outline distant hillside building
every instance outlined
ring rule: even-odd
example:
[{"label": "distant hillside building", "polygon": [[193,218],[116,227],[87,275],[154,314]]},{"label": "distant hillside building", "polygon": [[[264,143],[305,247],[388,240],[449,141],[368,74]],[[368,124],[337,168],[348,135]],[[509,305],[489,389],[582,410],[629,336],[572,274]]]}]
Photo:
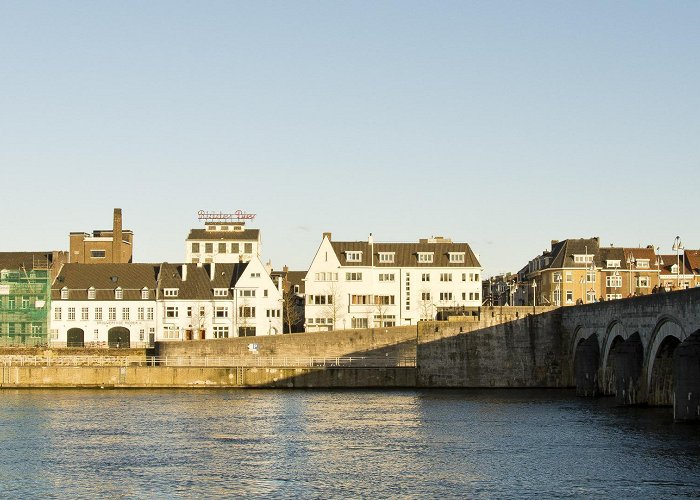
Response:
[{"label": "distant hillside building", "polygon": [[122,229],[122,212],[120,208],[114,208],[113,228],[109,230],[94,230],[92,234],[81,232],[71,232],[69,236],[70,242],[70,262],[83,264],[122,263],[131,263],[133,256],[133,231]]}]

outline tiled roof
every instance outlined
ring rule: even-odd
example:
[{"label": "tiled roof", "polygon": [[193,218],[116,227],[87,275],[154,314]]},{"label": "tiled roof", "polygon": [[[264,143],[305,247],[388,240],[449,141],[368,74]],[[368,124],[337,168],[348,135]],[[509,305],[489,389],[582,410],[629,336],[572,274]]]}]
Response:
[{"label": "tiled roof", "polygon": [[[233,288],[247,267],[248,263],[239,263],[233,264],[229,263],[205,264],[201,265],[193,264],[178,264],[162,263],[158,283],[160,294],[159,299],[170,300],[214,300],[214,288],[229,289]],[[164,297],[162,290],[166,288],[178,288],[178,297]],[[186,266],[186,278],[183,282],[183,266]],[[223,299],[231,298],[230,293],[225,297],[215,297]],[[214,275],[212,280],[212,270]]]},{"label": "tiled roof", "polygon": [[188,235],[187,240],[202,240],[225,241],[237,240],[256,241],[259,239],[259,229],[246,229],[242,231],[212,231],[204,229],[192,229]]},{"label": "tiled roof", "polygon": [[686,250],[685,253],[686,257],[686,261],[687,267],[691,270],[696,273],[700,272],[700,250]]},{"label": "tiled roof", "polygon": [[159,269],[159,264],[126,263],[114,264],[89,264],[69,263],[64,265],[52,285],[52,300],[60,299],[61,291],[64,287],[69,288],[69,300],[88,300],[88,288],[94,287],[96,294],[95,300],[114,300],[117,287],[121,288],[123,292],[123,300],[140,300],[142,288],[148,288],[150,297],[155,298],[154,292]]},{"label": "tiled roof", "polygon": [[[481,267],[480,263],[467,243],[375,243],[371,245],[367,241],[349,242],[330,241],[332,246],[342,266],[357,266],[366,267],[372,265],[372,250],[374,254],[373,263],[375,267]],[[418,252],[433,252],[433,263],[418,262]],[[362,257],[360,262],[347,262],[346,252],[361,251]],[[449,252],[456,253],[465,253],[464,263],[453,263],[449,261]],[[394,252],[394,262],[380,262],[378,253]]]},{"label": "tiled roof", "polygon": [[24,269],[29,270],[33,268],[35,262],[45,261],[48,259],[49,263],[51,263],[53,258],[53,252],[49,251],[47,252],[0,252],[0,269],[15,270],[24,268]]},{"label": "tiled roof", "polygon": [[593,255],[594,262],[596,266],[602,266],[600,255],[599,239],[597,238],[571,239],[563,240],[553,245],[552,251],[553,259],[548,267],[553,268],[562,268],[585,267],[585,263],[574,263],[574,255]]}]

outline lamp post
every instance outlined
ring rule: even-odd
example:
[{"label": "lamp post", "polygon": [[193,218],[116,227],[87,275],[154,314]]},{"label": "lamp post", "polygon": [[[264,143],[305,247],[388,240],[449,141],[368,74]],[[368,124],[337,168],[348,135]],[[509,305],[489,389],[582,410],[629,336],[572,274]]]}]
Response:
[{"label": "lamp post", "polygon": [[680,289],[680,250],[684,249],[681,241],[680,236],[676,236],[674,240],[674,245],[673,243],[672,249],[676,251],[677,257],[677,264],[676,268],[677,280],[677,289]]},{"label": "lamp post", "polygon": [[632,294],[632,282],[633,278],[632,273],[632,266],[635,262],[635,260],[632,254],[631,254],[627,256],[626,262],[628,266],[628,284],[629,296],[633,295]]},{"label": "lamp post", "polygon": [[532,285],[533,295],[533,306],[536,306],[536,291],[537,285],[535,280],[533,279]]}]

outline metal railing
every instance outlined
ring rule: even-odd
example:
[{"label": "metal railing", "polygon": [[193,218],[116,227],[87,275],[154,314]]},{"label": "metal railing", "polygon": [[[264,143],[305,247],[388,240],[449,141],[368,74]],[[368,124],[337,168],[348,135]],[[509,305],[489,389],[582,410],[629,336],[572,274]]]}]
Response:
[{"label": "metal railing", "polygon": [[162,357],[148,356],[94,356],[84,355],[62,356],[22,355],[0,355],[0,366],[62,366],[73,367],[96,366],[147,366],[180,367],[316,367],[359,368],[406,367],[416,367],[416,357],[360,357],[356,356],[336,357],[294,357],[272,356],[240,356],[218,357],[211,356],[201,357],[169,356]]}]

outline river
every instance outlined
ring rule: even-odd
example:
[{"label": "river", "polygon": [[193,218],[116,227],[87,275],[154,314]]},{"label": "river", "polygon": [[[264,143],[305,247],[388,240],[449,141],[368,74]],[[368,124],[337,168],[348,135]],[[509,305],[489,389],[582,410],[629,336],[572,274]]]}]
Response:
[{"label": "river", "polygon": [[0,496],[4,498],[209,498],[213,497],[318,498],[478,498],[583,496],[611,498],[687,496],[700,496],[700,425],[672,423],[671,409],[635,409],[615,407],[610,399],[579,399],[571,391],[537,390],[410,390],[402,391],[320,390],[6,390],[0,391]]}]

